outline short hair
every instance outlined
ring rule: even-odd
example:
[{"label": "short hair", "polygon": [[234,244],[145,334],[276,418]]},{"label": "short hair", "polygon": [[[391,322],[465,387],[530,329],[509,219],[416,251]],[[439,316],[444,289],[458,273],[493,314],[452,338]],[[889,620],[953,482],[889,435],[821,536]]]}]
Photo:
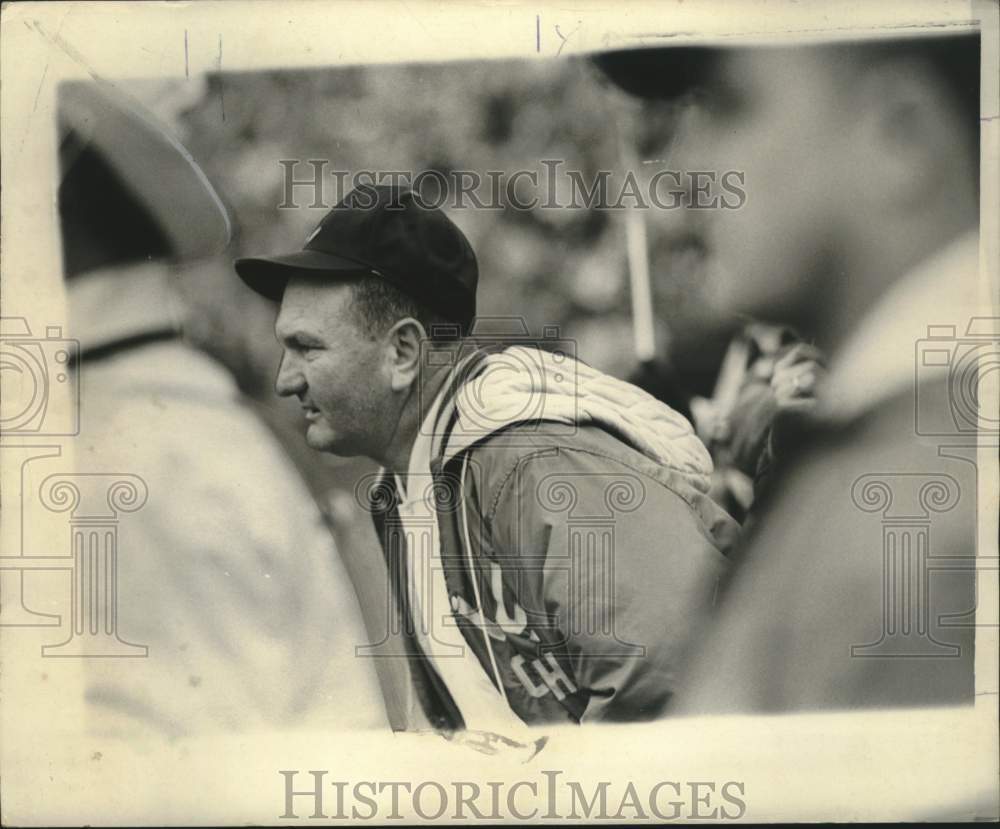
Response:
[{"label": "short hair", "polygon": [[420,322],[429,338],[437,343],[457,340],[467,333],[468,325],[455,320],[450,320],[437,313],[430,311],[419,302],[380,277],[372,275],[363,277],[351,283],[351,306],[363,331],[370,337],[374,338],[384,333],[400,319],[411,317]]}]

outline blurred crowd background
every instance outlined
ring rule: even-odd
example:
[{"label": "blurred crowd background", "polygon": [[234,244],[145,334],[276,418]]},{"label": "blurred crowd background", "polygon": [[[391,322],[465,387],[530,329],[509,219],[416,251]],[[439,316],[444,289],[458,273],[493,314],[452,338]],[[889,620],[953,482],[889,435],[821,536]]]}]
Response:
[{"label": "blurred crowd background", "polygon": [[[669,142],[676,111],[668,104],[640,104],[608,86],[587,64],[567,60],[481,62],[353,67],[324,70],[222,73],[198,79],[133,83],[129,91],[164,120],[191,152],[226,201],[234,221],[235,239],[222,255],[186,268],[179,278],[189,311],[189,337],[232,369],[242,389],[270,414],[315,485],[324,490],[345,483],[344,467],[364,467],[365,462],[349,462],[309,452],[295,433],[300,420],[296,402],[277,401],[272,389],[279,353],[271,331],[274,309],[243,286],[230,268],[236,256],[297,250],[327,209],[313,206],[311,188],[295,188],[296,209],[282,209],[286,173],[280,160],[301,159],[294,176],[301,181],[313,175],[307,159],[326,160],[323,199],[329,206],[342,194],[329,171],[437,170],[447,175],[456,170],[537,171],[540,183],[547,181],[542,160],[562,160],[555,201],[566,203],[570,198],[565,170],[576,170],[589,185],[601,171],[609,171],[612,199],[623,184],[627,166],[642,180],[669,166]],[[624,378],[636,371],[624,211],[590,208],[484,210],[469,206],[448,210],[475,247],[480,267],[479,312],[488,316],[523,316],[533,335],[552,324],[576,343],[579,357],[599,368]],[[708,395],[735,321],[719,316],[705,299],[699,253],[680,244],[669,233],[671,210],[644,210],[659,359],[672,364],[689,390]],[[523,198],[547,194],[543,185]]]}]

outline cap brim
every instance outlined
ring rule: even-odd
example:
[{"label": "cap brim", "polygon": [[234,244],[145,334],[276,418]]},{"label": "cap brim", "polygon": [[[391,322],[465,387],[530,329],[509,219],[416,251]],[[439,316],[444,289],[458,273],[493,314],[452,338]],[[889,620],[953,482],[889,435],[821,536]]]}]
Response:
[{"label": "cap brim", "polygon": [[257,293],[274,301],[280,301],[288,281],[295,276],[303,276],[320,279],[325,277],[333,281],[372,272],[369,266],[347,258],[315,250],[304,250],[292,254],[270,257],[254,257],[237,259],[234,263],[235,271],[245,284]]}]

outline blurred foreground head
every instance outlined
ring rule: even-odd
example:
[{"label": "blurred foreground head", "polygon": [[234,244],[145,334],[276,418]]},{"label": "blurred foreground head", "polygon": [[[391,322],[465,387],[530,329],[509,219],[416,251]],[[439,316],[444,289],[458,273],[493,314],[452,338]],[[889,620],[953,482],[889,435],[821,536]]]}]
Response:
[{"label": "blurred foreground head", "polygon": [[60,184],[58,198],[63,259],[72,326],[85,358],[125,348],[142,340],[179,335],[186,314],[176,290],[174,265],[186,263],[227,247],[231,222],[217,194],[185,148],[146,111],[107,82],[76,81],[64,83],[59,89],[58,108]]},{"label": "blurred foreground head", "polygon": [[[891,283],[964,232],[975,230],[978,222],[979,89],[980,41],[976,34],[792,46],[678,47],[613,52],[595,57],[595,62],[616,85],[639,98],[679,100],[686,108],[668,160],[671,170],[745,174],[746,203],[738,209],[685,209],[685,229],[700,238],[715,264],[713,293],[727,310],[794,324],[832,344]],[[688,193],[689,208],[697,194]]]},{"label": "blurred foreground head", "polygon": [[214,189],[186,150],[152,116],[109,84],[84,81],[63,83],[59,91],[60,176],[59,201],[64,267],[67,279],[92,271],[160,260],[189,261],[220,250],[228,244],[231,230],[228,215]]}]

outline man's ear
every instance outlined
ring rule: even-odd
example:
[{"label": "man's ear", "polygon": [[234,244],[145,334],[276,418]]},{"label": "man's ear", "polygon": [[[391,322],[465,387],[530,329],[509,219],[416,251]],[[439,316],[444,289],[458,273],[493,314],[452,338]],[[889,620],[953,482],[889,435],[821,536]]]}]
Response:
[{"label": "man's ear", "polygon": [[405,391],[418,379],[422,360],[422,344],[427,336],[421,322],[411,317],[398,320],[385,335],[389,351],[389,367],[391,387],[393,391]]}]

